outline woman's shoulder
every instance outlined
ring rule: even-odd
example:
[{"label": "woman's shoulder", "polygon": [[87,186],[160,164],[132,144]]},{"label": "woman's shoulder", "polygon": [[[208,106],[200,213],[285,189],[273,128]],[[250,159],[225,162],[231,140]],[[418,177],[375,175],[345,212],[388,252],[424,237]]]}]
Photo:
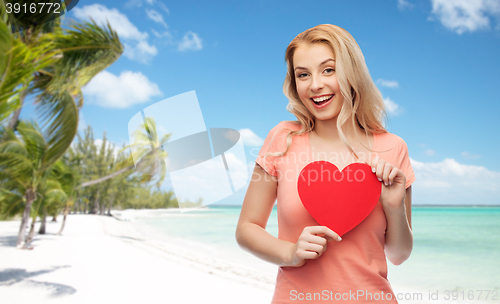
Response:
[{"label": "woman's shoulder", "polygon": [[292,131],[297,131],[301,129],[301,126],[299,122],[289,121],[281,121],[270,130],[267,136],[266,140],[271,147],[271,150],[283,151],[286,150],[287,144],[287,138],[288,134]]},{"label": "woman's shoulder", "polygon": [[387,131],[388,132],[380,133],[374,133],[374,136],[378,137],[377,138],[377,146],[382,149],[389,148],[397,147],[397,149],[393,152],[399,152],[404,150],[407,149],[407,145],[404,139],[398,135]]},{"label": "woman's shoulder", "polygon": [[278,129],[289,129],[295,131],[295,130],[299,130],[301,129],[301,125],[300,122],[296,121],[282,121],[279,123],[273,128]]},{"label": "woman's shoulder", "polygon": [[297,121],[281,121],[270,130],[269,135],[273,135],[276,133],[283,134],[287,134],[291,131],[296,131],[301,129],[301,124]]}]

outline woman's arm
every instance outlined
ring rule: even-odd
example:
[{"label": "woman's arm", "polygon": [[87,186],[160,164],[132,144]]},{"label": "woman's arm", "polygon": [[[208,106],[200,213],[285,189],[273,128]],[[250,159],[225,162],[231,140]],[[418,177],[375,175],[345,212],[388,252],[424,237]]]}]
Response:
[{"label": "woman's arm", "polygon": [[240,247],[262,259],[280,266],[291,266],[298,267],[303,265],[307,259],[314,259],[322,255],[326,248],[327,242],[333,239],[338,240],[338,235],[326,227],[318,226],[306,227],[296,243],[294,243],[276,238],[270,234],[265,230],[268,220],[277,197],[277,188],[278,182],[276,178],[263,170],[260,166],[256,164],[249,186],[244,199],[236,231],[236,239]]},{"label": "woman's arm", "polygon": [[413,247],[413,238],[411,222],[412,186],[409,186],[406,190],[405,198],[401,208],[397,208],[393,209],[389,208],[384,208],[387,220],[386,243],[385,251],[388,259],[395,265],[400,265],[409,258]]},{"label": "woman's arm", "polygon": [[387,258],[395,265],[400,265],[409,258],[413,247],[413,236],[411,226],[411,185],[405,191],[406,178],[403,172],[399,169],[386,162],[377,155],[368,163],[371,166],[373,171],[382,183],[382,190],[380,198],[387,220],[385,250]]}]

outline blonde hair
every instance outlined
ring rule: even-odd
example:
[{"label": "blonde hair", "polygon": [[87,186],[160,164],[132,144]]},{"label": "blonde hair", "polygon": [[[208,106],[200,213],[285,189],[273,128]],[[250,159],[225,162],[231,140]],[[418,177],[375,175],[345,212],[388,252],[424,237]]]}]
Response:
[{"label": "blonde hair", "polygon": [[[301,125],[301,129],[296,131],[290,130],[286,137],[287,147],[284,152],[271,153],[267,152],[264,158],[264,166],[266,156],[282,156],[286,154],[291,144],[293,135],[299,135],[314,130],[314,117],[303,104],[297,92],[294,73],[293,58],[296,49],[302,44],[309,44],[320,43],[326,45],[332,50],[336,64],[335,72],[344,101],[337,120],[337,129],[341,140],[356,159],[360,159],[354,151],[345,136],[342,128],[351,117],[352,126],[356,129],[356,123],[367,133],[386,133],[387,131],[384,127],[382,121],[387,121],[387,114],[385,110],[382,95],[374,83],[370,75],[360,48],[353,37],[343,28],[329,24],[322,24],[309,29],[301,33],[294,38],[286,49],[285,58],[287,65],[287,73],[282,90],[289,101],[286,109],[296,117],[298,121],[287,121]],[[356,136],[362,145],[370,151],[375,152],[362,143],[356,131]]]}]

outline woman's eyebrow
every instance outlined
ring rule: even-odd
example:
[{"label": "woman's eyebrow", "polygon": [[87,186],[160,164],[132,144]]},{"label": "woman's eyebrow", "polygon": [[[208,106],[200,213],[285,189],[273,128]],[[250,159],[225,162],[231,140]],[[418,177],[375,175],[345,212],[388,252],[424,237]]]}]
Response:
[{"label": "woman's eyebrow", "polygon": [[[336,61],[331,58],[329,58],[325,60],[319,64],[319,66],[323,65],[328,62],[331,61],[335,62]],[[307,70],[307,68],[302,67],[298,66],[297,68],[296,66],[294,70],[300,69]]]}]

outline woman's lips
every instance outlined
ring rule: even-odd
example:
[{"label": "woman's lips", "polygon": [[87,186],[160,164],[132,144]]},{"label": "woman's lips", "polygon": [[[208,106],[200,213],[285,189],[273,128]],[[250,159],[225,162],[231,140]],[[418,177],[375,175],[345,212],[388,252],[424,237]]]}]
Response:
[{"label": "woman's lips", "polygon": [[[321,108],[326,106],[331,103],[332,100],[335,95],[336,94],[331,94],[333,95],[327,95],[321,96],[317,98],[310,98],[311,101],[316,108]],[[314,99],[319,100],[323,99],[320,104],[317,104],[314,100]],[[325,99],[323,98],[327,97],[330,96],[330,98]]]}]

